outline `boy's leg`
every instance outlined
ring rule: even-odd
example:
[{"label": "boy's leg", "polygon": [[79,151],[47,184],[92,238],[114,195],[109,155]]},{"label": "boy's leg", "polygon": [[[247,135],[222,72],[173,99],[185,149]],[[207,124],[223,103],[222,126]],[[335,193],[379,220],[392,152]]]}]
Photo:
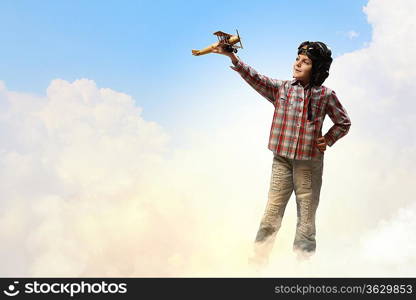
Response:
[{"label": "boy's leg", "polygon": [[294,161],[294,188],[296,196],[297,212],[297,225],[295,238],[293,248],[300,256],[307,257],[313,254],[316,248],[316,244],[315,235],[316,235],[315,220],[316,211],[319,203],[320,192],[322,183],[323,163],[323,156],[318,159],[310,160],[298,160]]},{"label": "boy's leg", "polygon": [[264,214],[261,221],[259,229],[257,233],[254,245],[254,256],[251,261],[260,264],[265,264],[273,247],[275,237],[280,227],[285,209],[289,199],[293,191],[293,179],[292,160],[284,158],[280,156],[273,156],[272,172],[268,196],[268,200]]}]

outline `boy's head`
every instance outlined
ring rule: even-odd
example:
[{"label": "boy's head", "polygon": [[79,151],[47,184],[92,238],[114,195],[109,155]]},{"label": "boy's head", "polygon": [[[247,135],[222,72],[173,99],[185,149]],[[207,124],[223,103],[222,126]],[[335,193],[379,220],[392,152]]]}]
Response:
[{"label": "boy's head", "polygon": [[294,64],[293,77],[299,80],[303,83],[309,83],[309,82],[313,85],[321,86],[329,74],[329,69],[332,62],[331,51],[324,43],[320,42],[313,42],[305,41],[299,45],[298,50],[298,55]]}]

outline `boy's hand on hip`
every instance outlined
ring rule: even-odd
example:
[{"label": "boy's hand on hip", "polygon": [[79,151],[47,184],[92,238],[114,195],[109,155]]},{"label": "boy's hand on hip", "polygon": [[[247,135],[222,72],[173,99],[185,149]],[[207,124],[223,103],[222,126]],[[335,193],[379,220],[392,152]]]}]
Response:
[{"label": "boy's hand on hip", "polygon": [[325,139],[323,136],[316,139],[316,145],[321,152],[324,152],[326,149],[327,144]]}]

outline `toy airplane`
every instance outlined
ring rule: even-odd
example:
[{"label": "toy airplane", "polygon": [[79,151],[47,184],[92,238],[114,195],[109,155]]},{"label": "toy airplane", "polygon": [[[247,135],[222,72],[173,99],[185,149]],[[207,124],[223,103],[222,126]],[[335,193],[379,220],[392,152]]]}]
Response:
[{"label": "toy airplane", "polygon": [[[237,34],[238,35],[233,35],[220,31],[215,32],[214,35],[216,35],[219,41],[203,49],[199,50],[192,50],[192,55],[197,56],[207,54],[212,52],[212,50],[220,45],[223,45],[223,47],[226,51],[231,52],[237,53],[237,48],[243,48],[242,45],[238,30],[236,30]],[[235,45],[240,42],[240,46]]]}]

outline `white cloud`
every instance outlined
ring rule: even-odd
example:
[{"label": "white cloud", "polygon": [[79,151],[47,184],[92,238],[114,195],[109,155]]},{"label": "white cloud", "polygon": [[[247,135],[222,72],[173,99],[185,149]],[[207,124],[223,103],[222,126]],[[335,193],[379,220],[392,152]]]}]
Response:
[{"label": "white cloud", "polygon": [[352,40],[353,39],[359,36],[359,33],[353,30],[351,30],[347,32],[347,37]]},{"label": "white cloud", "polygon": [[[246,261],[266,202],[272,155],[266,148],[273,106],[250,94],[250,104],[241,105],[216,131],[193,129],[188,132],[188,144],[172,149],[167,134],[158,124],[144,120],[141,116],[141,110],[128,95],[109,89],[98,88],[92,80],[81,79],[71,83],[63,80],[52,80],[44,98],[10,91],[0,81],[0,227],[2,276],[238,276],[253,275],[246,267]],[[291,251],[296,217],[293,198],[289,204],[274,248],[272,265],[259,276],[413,276],[416,263],[413,257],[416,243],[412,238],[416,211],[412,195],[416,154],[415,134],[411,127],[415,122],[415,94],[412,83],[416,70],[408,58],[416,49],[412,11],[415,1],[402,1],[401,5],[387,1],[370,1],[365,10],[373,27],[373,39],[368,47],[336,58],[326,85],[334,89],[350,114],[352,121],[351,133],[326,152],[321,200],[317,218],[317,254],[309,263],[297,264]]]}]

